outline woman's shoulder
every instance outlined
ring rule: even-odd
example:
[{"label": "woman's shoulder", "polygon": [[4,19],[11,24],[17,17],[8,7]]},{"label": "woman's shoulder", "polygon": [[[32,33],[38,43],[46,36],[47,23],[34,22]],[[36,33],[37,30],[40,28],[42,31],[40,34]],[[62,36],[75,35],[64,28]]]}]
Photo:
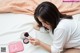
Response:
[{"label": "woman's shoulder", "polygon": [[74,21],[76,20],[72,19],[63,19],[58,23],[61,24],[59,23],[66,24],[74,23]]},{"label": "woman's shoulder", "polygon": [[62,23],[68,22],[67,23],[72,21],[74,19],[63,19],[59,21]]},{"label": "woman's shoulder", "polygon": [[71,19],[63,19],[58,23],[57,28],[67,28],[73,24],[73,20]]}]

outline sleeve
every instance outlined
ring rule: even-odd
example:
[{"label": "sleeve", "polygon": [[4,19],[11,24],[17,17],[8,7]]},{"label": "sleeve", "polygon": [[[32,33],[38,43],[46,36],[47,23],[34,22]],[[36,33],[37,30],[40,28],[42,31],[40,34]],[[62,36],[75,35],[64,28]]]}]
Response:
[{"label": "sleeve", "polygon": [[67,37],[67,31],[64,29],[58,28],[60,29],[55,29],[54,31],[53,40],[53,44],[51,46],[51,53],[61,53],[61,51],[63,51],[64,44],[66,43]]}]

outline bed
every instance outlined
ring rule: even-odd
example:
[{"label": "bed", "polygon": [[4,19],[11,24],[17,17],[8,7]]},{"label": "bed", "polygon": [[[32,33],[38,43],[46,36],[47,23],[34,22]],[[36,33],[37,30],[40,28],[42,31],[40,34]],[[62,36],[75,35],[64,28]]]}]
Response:
[{"label": "bed", "polygon": [[[34,46],[29,43],[28,44],[24,44],[21,38],[22,33],[27,32],[29,32],[30,36],[34,38],[37,38],[42,41],[50,45],[52,44],[52,39],[49,35],[49,34],[45,32],[45,33],[38,31],[33,28],[33,24],[35,21],[33,16],[24,14],[18,14],[10,13],[6,13],[4,14],[0,14],[0,45],[4,45],[4,43],[7,47],[8,45],[8,44],[12,42],[21,41],[22,42],[24,46],[24,50],[21,52],[17,52],[20,53],[49,53],[49,52],[38,46]],[[74,19],[79,21],[80,19],[80,14],[75,15],[72,17],[76,17]]]},{"label": "bed", "polygon": [[20,52],[17,53],[39,53],[40,50],[40,53],[49,53],[49,52],[38,46],[34,46],[29,43],[30,44],[24,44],[21,38],[20,38],[22,34],[22,33],[27,32],[29,32],[30,36],[36,38],[37,38],[48,44],[51,44],[52,40],[48,33],[44,33],[37,31],[33,28],[33,22],[35,22],[34,18],[32,17],[34,16],[31,16],[23,14],[18,14],[9,13],[5,14],[0,14],[0,45],[4,45],[4,43],[7,47],[8,45],[8,44],[12,42],[21,41],[23,43],[24,47],[24,51]]},{"label": "bed", "polygon": [[[0,45],[4,45],[8,46],[8,44],[12,42],[21,41],[24,47],[24,50],[20,52],[17,53],[49,53],[49,52],[42,48],[38,46],[34,46],[29,43],[30,44],[24,44],[21,38],[20,38],[22,34],[22,33],[27,32],[29,32],[30,36],[36,38],[37,38],[42,41],[50,45],[52,44],[52,39],[49,35],[49,34],[45,32],[45,33],[38,31],[33,28],[33,24],[35,21],[33,16],[35,8],[36,8],[36,6],[42,2],[44,1],[42,0],[4,0],[4,3],[3,0],[0,0],[0,5],[1,3],[0,8]],[[49,1],[53,3],[57,6],[61,13],[69,15],[75,15],[73,16],[75,20],[79,21],[80,19],[80,3],[78,2],[73,2],[75,3],[71,2],[70,3],[64,2],[66,3],[62,2],[64,0],[57,0],[59,1],[53,0],[43,0],[45,1]],[[8,49],[6,53],[9,53]]]}]

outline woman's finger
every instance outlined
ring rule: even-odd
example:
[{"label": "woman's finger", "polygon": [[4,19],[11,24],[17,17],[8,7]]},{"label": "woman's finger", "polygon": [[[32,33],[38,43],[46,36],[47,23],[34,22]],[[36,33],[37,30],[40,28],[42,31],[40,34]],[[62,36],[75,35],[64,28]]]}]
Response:
[{"label": "woman's finger", "polygon": [[31,44],[36,45],[36,42],[34,41],[30,41]]}]

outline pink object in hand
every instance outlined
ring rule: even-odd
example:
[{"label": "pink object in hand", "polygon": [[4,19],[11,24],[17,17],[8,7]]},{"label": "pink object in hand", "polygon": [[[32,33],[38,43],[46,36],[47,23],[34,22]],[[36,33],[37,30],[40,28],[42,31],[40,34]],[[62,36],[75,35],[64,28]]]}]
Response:
[{"label": "pink object in hand", "polygon": [[15,53],[23,51],[24,49],[22,42],[18,41],[20,42],[14,42],[16,43],[13,42],[9,44],[9,53]]}]

